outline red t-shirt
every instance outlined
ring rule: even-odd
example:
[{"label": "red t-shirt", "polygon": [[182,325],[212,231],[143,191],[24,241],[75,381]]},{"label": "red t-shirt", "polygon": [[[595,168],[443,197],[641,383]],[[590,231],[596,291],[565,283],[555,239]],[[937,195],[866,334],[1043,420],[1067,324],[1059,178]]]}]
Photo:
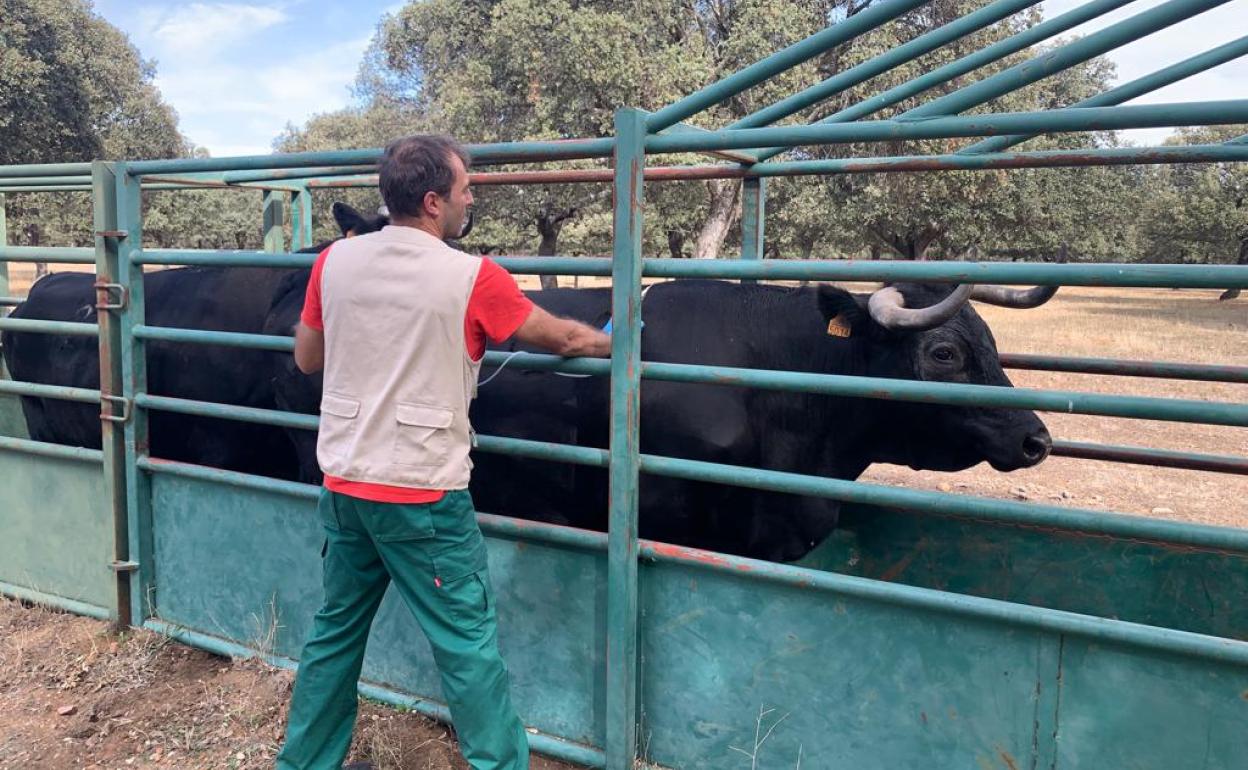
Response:
[{"label": "red t-shirt", "polygon": [[[486,350],[487,340],[499,343],[512,336],[527,319],[534,304],[523,294],[510,274],[487,258],[483,258],[467,307],[464,322],[466,349],[473,360],[480,360]],[[377,502],[400,503],[429,503],[439,501],[445,493],[440,490],[420,489],[354,481],[326,475],[323,483],[329,490],[354,497]],[[321,281],[324,263],[332,247],[324,250],[318,257],[313,266],[300,319],[304,326],[323,332]]]}]

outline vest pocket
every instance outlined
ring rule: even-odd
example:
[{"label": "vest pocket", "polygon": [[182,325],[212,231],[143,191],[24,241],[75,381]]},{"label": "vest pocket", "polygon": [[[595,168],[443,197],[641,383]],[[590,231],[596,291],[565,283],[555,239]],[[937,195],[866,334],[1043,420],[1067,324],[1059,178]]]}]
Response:
[{"label": "vest pocket", "polygon": [[438,466],[445,462],[450,451],[451,430],[454,414],[452,410],[434,406],[406,403],[398,403],[396,409],[397,429],[394,450],[393,462],[398,465],[419,466]]},{"label": "vest pocket", "polygon": [[323,394],[320,406],[319,443],[330,455],[345,456],[349,450],[349,444],[357,429],[357,419],[361,406],[359,400],[326,392]]}]

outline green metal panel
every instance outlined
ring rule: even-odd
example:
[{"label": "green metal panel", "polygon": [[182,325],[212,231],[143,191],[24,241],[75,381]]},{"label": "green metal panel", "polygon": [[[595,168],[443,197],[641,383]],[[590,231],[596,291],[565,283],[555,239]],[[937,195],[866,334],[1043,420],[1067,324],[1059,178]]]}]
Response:
[{"label": "green metal panel", "polygon": [[846,506],[841,513],[841,528],[800,563],[818,569],[962,594],[1069,611],[1226,638],[1248,641],[1248,608],[1242,598],[1248,594],[1248,552],[1177,545],[1169,542],[1070,530],[1061,530],[864,506]]},{"label": "green metal panel", "polygon": [[1160,654],[1129,650],[1067,638],[1063,646],[1056,765],[1057,770],[1108,768],[1119,770],[1176,770],[1180,768],[1200,768],[1204,770],[1240,770],[1248,765],[1248,669]]},{"label": "green metal panel", "polygon": [[615,195],[612,311],[614,322],[611,350],[608,583],[607,600],[607,684],[606,765],[609,770],[632,770],[637,753],[637,583],[640,380],[640,344],[643,214],[645,113],[639,110],[621,110],[616,113]]},{"label": "green metal panel", "polygon": [[113,574],[107,566],[112,557],[112,520],[99,458],[87,455],[77,458],[36,455],[2,443],[0,451],[0,515],[4,535],[0,539],[0,582],[87,604],[111,612],[116,607]]},{"label": "green metal panel", "polygon": [[284,228],[286,224],[287,198],[289,194],[285,192],[269,190],[263,194],[263,218],[262,233],[265,252],[278,253],[286,252]]},{"label": "green metal panel", "polygon": [[[324,534],[312,499],[156,473],[152,477],[158,592],[155,616],[173,625],[232,640],[276,655],[297,658],[322,598],[320,552]],[[500,642],[511,673],[513,697],[526,723],[544,732],[599,746],[604,734],[605,561],[602,552],[491,535],[487,537],[491,578],[497,590]],[[436,702],[442,701],[436,669],[423,634],[393,591],[385,599],[374,624],[364,671],[364,679]]]},{"label": "green metal panel", "polygon": [[[799,749],[806,767],[1047,767],[1060,754],[1060,767],[1189,767],[1193,740],[1210,735],[1208,767],[1233,767],[1242,750],[1242,704],[1231,701],[1248,687],[1248,666],[1242,653],[1216,664],[1208,656],[1223,654],[1205,643],[1159,651],[1175,634],[1133,625],[1130,637],[1078,615],[1055,622],[1011,604],[980,604],[948,594],[896,594],[896,587],[649,544],[641,568],[641,741],[647,758],[672,767],[734,767],[750,762],[732,747],[752,750],[760,707],[776,710],[763,717],[763,732],[784,716],[758,754],[757,768],[794,768]],[[157,616],[175,628],[212,635],[281,655],[296,656],[320,597],[317,555],[323,538],[308,487],[293,485],[283,494],[214,482],[240,475],[197,469],[198,481],[157,472],[153,481],[159,591]],[[501,642],[511,670],[517,703],[528,725],[592,746],[604,736],[605,569],[601,536],[561,529],[551,542],[539,524],[487,521],[491,571],[499,596]],[[374,627],[364,676],[372,682],[418,697],[425,706],[438,699],[438,685],[428,650],[405,610],[388,597]],[[983,574],[983,583],[1017,576],[1020,565],[988,558],[932,559],[952,583],[963,570]],[[1198,573],[1208,565],[1188,561],[1190,596],[1171,591],[1155,598],[1157,605],[1203,602]],[[1048,603],[1059,608],[1082,599],[1056,579]],[[1184,736],[1173,742],[1140,738],[1172,731]],[[1148,646],[1122,646],[1127,638],[1148,640]],[[1159,708],[1165,720],[1144,713]],[[1133,589],[1147,596],[1148,582]],[[1156,730],[1132,729],[1142,721]]]}]

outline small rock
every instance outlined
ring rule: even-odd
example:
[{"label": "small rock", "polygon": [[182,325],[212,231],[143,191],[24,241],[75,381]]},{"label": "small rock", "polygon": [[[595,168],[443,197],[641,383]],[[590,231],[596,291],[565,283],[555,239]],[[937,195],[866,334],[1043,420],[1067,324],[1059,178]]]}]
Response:
[{"label": "small rock", "polygon": [[1026,488],[1019,486],[1011,489],[1010,494],[1021,500],[1029,499],[1030,495]]},{"label": "small rock", "polygon": [[953,488],[952,485],[947,482],[942,482],[938,485],[938,489],[942,492],[951,492]]},{"label": "small rock", "polygon": [[72,738],[83,739],[91,737],[96,731],[92,725],[88,724],[83,724],[71,730],[69,734]]},{"label": "small rock", "polygon": [[1151,514],[1156,515],[1166,515],[1173,514],[1176,512],[1172,509],[1167,507],[1155,507],[1151,509]]},{"label": "small rock", "polygon": [[235,757],[238,761],[242,761],[246,759],[246,757],[245,753],[240,751],[235,756]]},{"label": "small rock", "polygon": [[57,714],[61,716],[69,716],[75,714],[77,711],[77,707],[74,705],[67,705],[61,707],[57,709]]},{"label": "small rock", "polygon": [[1063,490],[1060,494],[1061,499],[1068,500],[1074,497],[1072,493]]}]

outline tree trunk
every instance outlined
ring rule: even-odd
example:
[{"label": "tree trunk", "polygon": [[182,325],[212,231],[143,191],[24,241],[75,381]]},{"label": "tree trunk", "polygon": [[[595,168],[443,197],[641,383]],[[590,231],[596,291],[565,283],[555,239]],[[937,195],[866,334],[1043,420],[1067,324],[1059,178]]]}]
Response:
[{"label": "tree trunk", "polygon": [[685,257],[683,250],[685,237],[682,232],[675,230],[668,230],[666,234],[669,251],[669,257],[677,259]]},{"label": "tree trunk", "polygon": [[[1248,234],[1240,240],[1239,250],[1236,265],[1248,265]],[[1219,301],[1225,301],[1235,299],[1239,297],[1241,293],[1241,289],[1228,289],[1219,296]]]},{"label": "tree trunk", "polygon": [[[535,223],[541,238],[538,250],[538,256],[553,256],[557,254],[558,239],[564,224],[577,213],[575,208],[570,208],[557,212],[545,207],[535,218]],[[540,283],[542,290],[558,288],[558,277],[554,275],[541,275]]]},{"label": "tree trunk", "polygon": [[694,246],[693,259],[711,259],[718,258],[727,235],[740,216],[740,197],[741,185],[740,180],[714,180],[706,183],[711,193],[711,202],[710,211],[699,233]]},{"label": "tree trunk", "polygon": [[[34,247],[38,247],[42,245],[42,233],[40,227],[37,223],[32,223],[27,228],[27,232],[30,246]],[[35,264],[35,276],[34,280],[37,281],[48,273],[48,264],[40,261]]]}]

